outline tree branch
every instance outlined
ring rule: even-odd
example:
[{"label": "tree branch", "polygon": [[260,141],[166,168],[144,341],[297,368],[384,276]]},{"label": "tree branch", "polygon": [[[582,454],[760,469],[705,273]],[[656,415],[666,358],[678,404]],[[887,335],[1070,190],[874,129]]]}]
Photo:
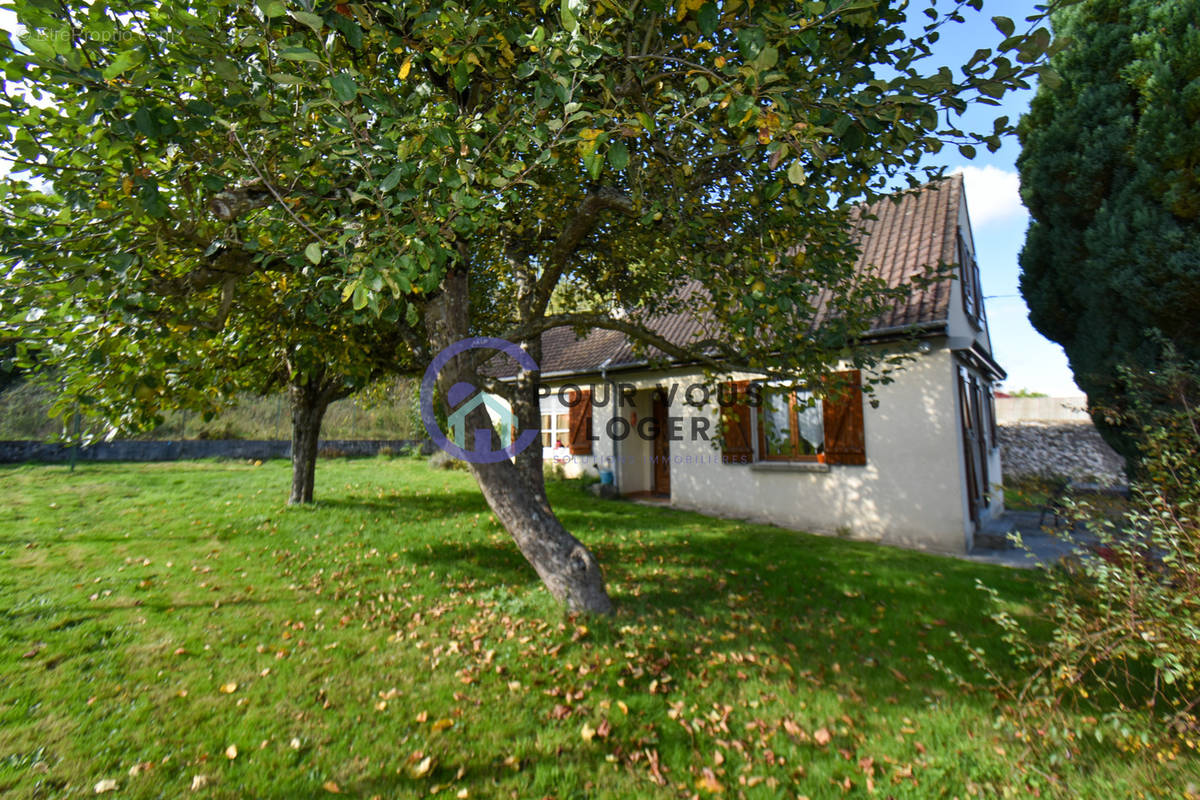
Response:
[{"label": "tree branch", "polygon": [[601,187],[589,191],[560,233],[550,251],[547,265],[538,283],[532,306],[535,316],[544,313],[554,289],[557,285],[570,259],[586,236],[595,228],[601,211],[608,209],[618,210],[626,214],[633,214],[633,202],[626,194],[611,187]]}]

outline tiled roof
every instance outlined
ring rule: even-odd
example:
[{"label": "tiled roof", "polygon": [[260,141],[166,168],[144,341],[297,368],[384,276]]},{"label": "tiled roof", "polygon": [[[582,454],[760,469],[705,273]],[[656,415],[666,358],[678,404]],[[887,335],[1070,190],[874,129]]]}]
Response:
[{"label": "tiled roof", "polygon": [[[899,201],[884,197],[858,216],[855,223],[860,251],[858,270],[874,267],[892,288],[903,285],[938,263],[957,263],[957,233],[958,211],[963,189],[961,175],[956,175],[902,195]],[[543,373],[584,373],[642,363],[646,356],[636,354],[629,339],[620,332],[596,329],[579,338],[571,328],[554,328],[543,333],[541,367]],[[954,280],[946,277],[924,288],[916,288],[904,300],[878,320],[872,332],[947,322]],[[672,313],[651,320],[648,327],[668,341],[682,345],[704,337],[704,318],[691,313]]]}]

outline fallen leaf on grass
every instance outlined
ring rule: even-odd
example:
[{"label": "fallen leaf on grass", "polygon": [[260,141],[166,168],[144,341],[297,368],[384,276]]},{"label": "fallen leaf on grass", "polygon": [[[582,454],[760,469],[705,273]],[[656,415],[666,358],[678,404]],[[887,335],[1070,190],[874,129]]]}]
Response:
[{"label": "fallen leaf on grass", "polygon": [[208,775],[198,774],[193,777],[190,787],[192,791],[198,791],[206,787],[209,783]]},{"label": "fallen leaf on grass", "polygon": [[824,746],[828,744],[831,740],[831,733],[825,728],[823,727],[814,732],[813,737],[817,744]]},{"label": "fallen leaf on grass", "polygon": [[442,718],[433,723],[432,727],[434,732],[440,732],[454,726],[456,722],[452,719]]},{"label": "fallen leaf on grass", "polygon": [[331,780],[325,782],[322,786],[325,791],[331,793],[336,794],[340,794],[341,790],[338,784]]},{"label": "fallen leaf on grass", "polygon": [[719,794],[724,791],[724,787],[717,779],[712,769],[707,767],[702,770],[701,778],[697,782],[697,787],[703,791],[714,794]]},{"label": "fallen leaf on grass", "polygon": [[581,732],[581,736],[584,741],[591,741],[596,734],[596,730],[587,723],[586,722],[582,725]]},{"label": "fallen leaf on grass", "polygon": [[97,794],[105,793],[114,791],[119,787],[115,779],[104,779],[97,782],[94,787],[94,792]]},{"label": "fallen leaf on grass", "polygon": [[[408,775],[414,779],[419,779],[425,777],[432,771],[434,764],[433,758],[430,755],[423,758],[419,758],[419,753],[415,753],[410,758],[410,763],[408,767]],[[418,758],[420,760],[413,760]]]},{"label": "fallen leaf on grass", "polygon": [[238,688],[238,682],[229,682],[220,686],[220,692],[226,694],[231,694],[235,692]]},{"label": "fallen leaf on grass", "polygon": [[231,744],[226,748],[225,753],[226,757],[231,760],[236,759],[239,753],[238,749],[236,744]]}]

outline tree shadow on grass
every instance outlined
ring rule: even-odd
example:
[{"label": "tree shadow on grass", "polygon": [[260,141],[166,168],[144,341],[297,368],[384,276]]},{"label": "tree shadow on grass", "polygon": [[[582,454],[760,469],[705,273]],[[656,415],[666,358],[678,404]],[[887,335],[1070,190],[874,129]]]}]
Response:
[{"label": "tree shadow on grass", "polygon": [[[931,655],[961,674],[973,673],[961,645],[950,637],[955,630],[992,653],[1003,652],[997,629],[988,623],[986,601],[974,584],[981,575],[1014,604],[1036,603],[1037,581],[1026,574],[872,544],[850,542],[764,526],[709,519],[696,514],[617,503],[604,504],[558,497],[555,506],[564,523],[594,550],[603,567],[618,610],[614,619],[588,623],[602,640],[620,641],[622,625],[638,624],[656,627],[658,645],[670,659],[672,674],[702,674],[714,652],[737,658],[749,653],[768,655],[787,668],[776,677],[788,684],[806,682],[882,702],[927,707],[930,695],[953,691],[953,683],[928,663]],[[487,586],[532,584],[534,573],[512,544],[481,540],[436,544],[411,551],[409,556],[452,573],[465,574]],[[572,645],[568,643],[559,656],[568,658]]]},{"label": "tree shadow on grass", "polygon": [[[928,664],[932,655],[963,675],[972,673],[964,651],[950,634],[959,631],[990,652],[1003,652],[995,627],[988,624],[985,599],[973,584],[982,575],[1015,604],[1035,602],[1037,582],[1026,574],[867,543],[850,542],[771,527],[710,518],[673,509],[593,500],[571,485],[548,485],[552,504],[565,526],[593,550],[602,564],[618,610],[614,619],[589,622],[597,641],[620,642],[624,625],[654,626],[656,645],[670,660],[672,675],[702,675],[712,654],[738,659],[751,652],[786,667],[774,677],[790,686],[806,683],[881,702],[927,707],[930,695],[953,691],[953,682]],[[515,592],[541,592],[535,573],[503,530],[465,527],[406,550],[406,558],[443,572],[450,579],[469,578],[483,588],[522,587]],[[487,513],[487,506],[473,487],[446,492],[398,493],[380,498],[349,498],[324,501],[329,507],[405,513],[406,519],[438,521]],[[565,658],[577,645],[568,641],[559,655]]]},{"label": "tree shadow on grass", "polygon": [[358,511],[402,512],[408,515],[427,514],[430,518],[482,513],[491,513],[479,490],[469,489],[431,493],[395,492],[378,497],[336,497],[318,500],[313,506],[313,510],[328,509]]}]

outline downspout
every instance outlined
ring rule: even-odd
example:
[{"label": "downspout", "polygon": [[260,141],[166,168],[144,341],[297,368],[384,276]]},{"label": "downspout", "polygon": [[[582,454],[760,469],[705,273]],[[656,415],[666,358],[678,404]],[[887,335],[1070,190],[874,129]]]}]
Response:
[{"label": "downspout", "polygon": [[[611,409],[610,421],[618,415],[618,405],[615,381],[607,378],[607,368],[613,359],[610,355],[600,366],[601,377],[603,382],[608,384]],[[619,493],[620,489],[620,460],[618,456],[618,440],[611,436],[612,456],[613,486]]]}]

